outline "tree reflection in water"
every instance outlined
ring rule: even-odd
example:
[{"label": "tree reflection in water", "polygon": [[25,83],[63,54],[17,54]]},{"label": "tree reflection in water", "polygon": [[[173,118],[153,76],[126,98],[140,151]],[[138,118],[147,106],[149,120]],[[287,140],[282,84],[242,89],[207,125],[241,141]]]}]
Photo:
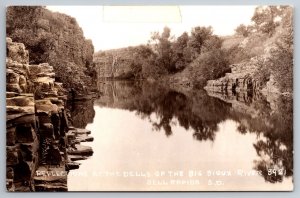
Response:
[{"label": "tree reflection in water", "polygon": [[[177,123],[187,130],[192,128],[194,140],[203,141],[214,141],[218,128],[218,124],[227,120],[235,120],[238,124],[237,130],[242,134],[253,133],[257,134],[257,142],[253,144],[258,156],[258,160],[254,161],[254,169],[261,172],[265,181],[273,183],[282,182],[283,177],[288,177],[293,175],[293,115],[292,98],[284,97],[275,97],[269,102],[260,95],[252,94],[240,95],[215,95],[218,97],[211,97],[204,91],[199,90],[179,91],[172,89],[162,85],[139,82],[117,81],[104,81],[99,88],[103,95],[94,103],[98,105],[113,108],[125,109],[131,111],[135,111],[138,116],[151,122],[155,131],[164,131],[167,137],[171,136],[173,132],[172,128]],[[151,119],[151,114],[155,114],[158,120]],[[277,172],[271,174],[270,170]],[[282,175],[280,170],[285,170]]]},{"label": "tree reflection in water", "polygon": [[88,123],[92,123],[95,115],[95,112],[93,106],[93,100],[83,100],[81,101],[69,101],[67,105],[68,112],[70,113],[69,118],[69,119],[71,122],[72,126],[76,127],[77,128],[84,128],[86,127]]}]

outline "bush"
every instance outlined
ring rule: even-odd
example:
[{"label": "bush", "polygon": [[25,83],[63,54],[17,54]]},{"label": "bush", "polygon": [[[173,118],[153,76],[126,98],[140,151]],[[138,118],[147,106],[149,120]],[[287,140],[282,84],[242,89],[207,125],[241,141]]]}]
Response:
[{"label": "bush", "polygon": [[216,79],[221,77],[225,75],[225,73],[227,73],[231,71],[228,59],[227,59],[224,51],[220,49],[216,49],[202,54],[198,56],[198,58],[193,61],[190,66],[189,71],[192,78],[193,84],[195,87],[200,88],[205,86],[208,79],[209,80]]}]

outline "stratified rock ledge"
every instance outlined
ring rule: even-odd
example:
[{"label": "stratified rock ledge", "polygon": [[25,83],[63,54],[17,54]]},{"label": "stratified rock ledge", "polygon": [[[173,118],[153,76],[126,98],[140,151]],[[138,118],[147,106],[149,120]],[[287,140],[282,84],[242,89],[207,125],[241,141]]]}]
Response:
[{"label": "stratified rock ledge", "polygon": [[16,43],[7,37],[7,43],[6,76],[7,80],[6,89],[6,134],[7,138],[6,147],[7,154],[6,163],[6,185],[8,191],[67,191],[67,176],[69,170],[79,168],[79,164],[73,156],[68,157],[68,153],[78,156],[77,160],[83,160],[92,155],[94,150],[90,147],[80,145],[80,142],[93,141],[93,137],[88,136],[91,132],[90,130],[75,128],[71,126],[66,113],[66,106],[67,94],[61,83],[55,82],[55,74],[52,66],[47,63],[43,63],[36,65],[29,65],[29,54],[22,43]]}]

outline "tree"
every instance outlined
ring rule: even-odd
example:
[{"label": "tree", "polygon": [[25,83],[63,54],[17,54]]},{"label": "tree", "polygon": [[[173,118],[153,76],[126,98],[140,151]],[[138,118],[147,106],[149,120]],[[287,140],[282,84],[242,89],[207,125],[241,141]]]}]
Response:
[{"label": "tree", "polygon": [[228,61],[225,55],[225,52],[221,49],[215,49],[202,54],[196,58],[191,64],[190,74],[193,81],[194,86],[199,87],[204,87],[207,81],[208,80],[216,79],[222,77],[225,73],[230,72],[229,62]]},{"label": "tree", "polygon": [[188,44],[192,51],[192,59],[197,57],[197,55],[201,54],[201,50],[203,45],[205,41],[205,40],[209,39],[212,35],[213,31],[211,26],[207,27],[197,27],[193,28],[191,32],[191,36]]},{"label": "tree", "polygon": [[170,32],[171,32],[170,28],[166,27],[165,27],[162,33],[160,34],[157,32],[153,33],[151,39],[153,43],[154,41],[154,46],[155,50],[154,51],[157,55],[156,61],[156,65],[165,69],[170,73],[174,73],[176,70],[173,62],[172,61],[173,51],[171,45],[172,47],[172,41],[173,37],[171,37]]},{"label": "tree", "polygon": [[175,69],[176,71],[180,71],[184,69],[191,61],[191,55],[190,50],[188,47],[188,45],[189,37],[187,32],[184,32],[182,35],[177,38],[176,42],[174,42],[173,46],[172,46],[174,54],[173,57],[173,61],[171,61],[175,63]]},{"label": "tree", "polygon": [[274,48],[271,49],[270,54],[269,62],[270,68],[276,80],[279,84],[279,88],[281,92],[292,92],[293,88],[293,24],[292,19],[293,15],[293,11],[291,7],[285,9],[284,14],[283,12],[284,17],[282,21],[282,33],[277,40],[275,44]]},{"label": "tree", "polygon": [[282,13],[285,8],[286,7],[274,6],[260,6],[256,8],[253,16],[251,19],[255,24],[257,31],[264,33],[269,34],[269,36],[272,36],[275,31],[275,29],[278,25],[279,24],[275,21],[279,18],[277,17],[281,17]]},{"label": "tree", "polygon": [[208,39],[205,40],[202,46],[202,50],[201,48],[202,53],[203,53],[213,50],[220,49],[222,46],[223,40],[219,37],[215,35],[211,35]]},{"label": "tree", "polygon": [[[276,8],[272,7],[264,8],[264,10],[269,10],[270,13],[273,8],[272,12],[277,14],[282,19],[278,22],[277,27],[278,31],[273,35],[271,44],[268,45],[267,50],[267,58],[260,61],[261,66],[257,72],[256,78],[265,84],[269,80],[271,75],[273,75],[275,81],[280,92],[292,92],[293,88],[293,28],[292,21],[293,11],[291,7],[287,6],[281,6]],[[256,20],[262,19],[262,12],[260,10],[261,18],[256,18]],[[258,16],[258,14],[255,15]]]},{"label": "tree", "polygon": [[234,64],[239,63],[243,61],[247,60],[251,58],[248,52],[247,53],[247,49],[240,47],[239,44],[237,44],[227,49],[226,50],[226,56],[229,62],[229,64]]},{"label": "tree", "polygon": [[151,49],[150,46],[144,45],[139,45],[141,46],[134,47],[133,52],[134,50],[133,54],[132,65],[131,65],[133,72],[136,77],[145,77],[143,78],[151,77],[155,77],[161,72],[157,71],[160,69],[155,66],[155,57],[156,57],[154,53]]},{"label": "tree", "polygon": [[248,27],[243,24],[240,24],[235,30],[235,31],[237,35],[243,35],[241,36],[246,37],[250,34],[249,33]]}]

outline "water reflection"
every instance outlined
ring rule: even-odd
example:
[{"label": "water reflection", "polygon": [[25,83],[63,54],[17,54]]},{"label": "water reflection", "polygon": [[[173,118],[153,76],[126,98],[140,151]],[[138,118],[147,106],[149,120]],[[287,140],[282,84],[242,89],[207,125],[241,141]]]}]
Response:
[{"label": "water reflection", "polygon": [[[223,95],[203,91],[171,89],[162,85],[139,82],[125,82],[107,81],[102,83],[100,87],[101,97],[94,102],[96,113],[95,121],[90,126],[92,131],[99,130],[104,130],[105,132],[94,133],[95,141],[95,154],[90,161],[83,162],[82,169],[99,169],[104,170],[105,166],[131,168],[126,160],[132,159],[122,158],[131,151],[127,147],[132,148],[139,156],[131,156],[138,161],[137,168],[156,167],[162,162],[160,158],[166,158],[163,166],[168,169],[176,168],[181,164],[180,160],[187,161],[186,166],[180,165],[181,168],[189,167],[204,169],[208,167],[224,168],[229,167],[235,168],[239,165],[262,173],[258,177],[264,180],[265,184],[260,183],[258,178],[254,179],[240,180],[236,178],[232,180],[227,179],[228,186],[190,188],[191,190],[282,190],[292,189],[291,178],[293,174],[293,125],[292,98],[274,96],[266,99],[262,95],[236,94],[231,95],[227,94]],[[147,132],[149,124],[153,132],[163,132],[169,141],[161,139],[155,139],[141,131],[137,132],[141,127]],[[104,180],[93,190],[120,190],[120,188],[111,187],[116,184],[116,179],[106,184]],[[152,189],[148,186],[137,186],[131,189],[128,182],[121,184],[129,187],[123,190],[169,190],[171,189],[156,186]],[[179,153],[177,146],[193,150],[193,157],[189,154],[180,155],[173,159],[172,156]],[[162,149],[153,156],[151,151],[145,151],[145,144],[150,144],[155,147],[160,145]],[[189,188],[176,186],[170,190],[188,190]],[[112,146],[117,147],[109,153],[103,152]],[[128,122],[128,129],[120,125],[124,122]],[[73,179],[70,183],[75,186],[76,182]],[[188,136],[195,140],[190,142]],[[171,152],[171,148],[175,149],[175,153]],[[141,159],[141,155],[147,155]],[[249,183],[243,186],[243,182]],[[94,180],[95,184],[100,181]],[[176,162],[172,164],[167,161]],[[95,164],[99,162],[104,165]],[[122,163],[118,160],[123,159]],[[142,137],[146,139],[137,139]]]},{"label": "water reflection", "polygon": [[72,125],[73,126],[77,128],[84,128],[86,127],[88,123],[92,123],[95,115],[95,112],[93,106],[93,100],[83,100],[81,101],[69,101],[67,105],[67,107],[69,114],[68,118]]},{"label": "water reflection", "polygon": [[[178,120],[178,124],[187,130],[192,129],[194,139],[201,141],[214,140],[218,129],[218,124],[228,119],[233,120],[239,123],[238,130],[241,134],[255,133],[259,139],[253,145],[260,159],[254,162],[254,168],[262,172],[266,181],[271,182],[281,182],[284,175],[289,176],[293,176],[293,125],[292,98],[286,97],[274,97],[269,102],[260,94],[248,94],[218,95],[214,97],[208,96],[205,91],[187,91],[184,93],[170,89],[162,85],[146,83],[141,83],[126,81],[107,81],[102,84],[100,88],[102,95],[94,104],[114,108],[126,109],[131,111],[135,110],[137,114],[144,119],[148,119],[152,124],[154,130],[159,131],[163,129],[168,138],[173,132],[172,127],[174,119]],[[268,173],[268,169],[272,169],[281,170],[285,170],[284,174],[272,174]],[[151,116],[154,112],[157,116],[158,120],[151,120]]]},{"label": "water reflection", "polygon": [[[101,90],[104,95],[94,103],[97,105],[108,107],[126,109],[132,111],[136,111],[137,115],[144,119],[148,119],[152,124],[154,130],[159,131],[163,129],[166,135],[169,136],[173,134],[172,127],[172,121],[174,118],[178,121],[179,125],[185,128],[186,130],[193,129],[193,137],[198,140],[214,140],[215,134],[218,129],[217,125],[222,121],[224,121],[229,113],[231,105],[222,101],[219,99],[210,97],[203,91],[197,91],[186,94],[171,90],[161,85],[144,83],[124,82],[114,82],[110,81],[104,83]],[[155,121],[150,117],[154,112],[159,119]]]}]

